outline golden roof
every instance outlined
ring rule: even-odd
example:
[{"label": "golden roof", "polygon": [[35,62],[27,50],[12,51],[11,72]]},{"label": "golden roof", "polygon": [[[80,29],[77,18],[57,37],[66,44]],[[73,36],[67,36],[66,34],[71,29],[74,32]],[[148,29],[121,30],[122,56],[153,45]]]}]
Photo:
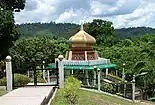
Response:
[{"label": "golden roof", "polygon": [[93,37],[83,30],[83,25],[81,25],[81,30],[69,39],[69,43],[71,44],[71,47],[92,47],[96,42],[95,38]]}]

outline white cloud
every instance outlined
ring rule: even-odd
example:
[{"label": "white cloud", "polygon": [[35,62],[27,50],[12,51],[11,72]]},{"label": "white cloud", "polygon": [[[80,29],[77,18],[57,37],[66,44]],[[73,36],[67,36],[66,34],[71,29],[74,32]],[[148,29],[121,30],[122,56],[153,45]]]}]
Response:
[{"label": "white cloud", "polygon": [[109,16],[118,15],[123,15],[131,13],[139,6],[140,2],[140,0],[116,0],[115,3],[116,4],[111,5],[109,4],[105,4],[99,1],[93,1],[91,5],[92,5],[92,8],[91,8],[93,12],[92,13],[93,16],[104,17],[108,16],[109,18]]},{"label": "white cloud", "polygon": [[133,13],[124,15],[117,16],[114,21],[115,23],[116,28],[129,27],[135,27],[144,26],[151,27],[155,27],[155,18],[154,20],[155,12],[155,3],[148,3],[144,1],[143,1],[141,5],[142,6],[138,6],[140,7],[136,9]]},{"label": "white cloud", "polygon": [[154,20],[155,12],[155,0],[27,0],[25,10],[18,13],[15,13],[15,19],[16,23],[40,22],[48,22],[52,21],[59,22],[71,22],[78,23],[81,21],[79,20],[91,21],[95,18],[97,18],[109,20],[113,22],[115,27],[118,28],[126,27],[145,26],[155,27],[155,18]]}]

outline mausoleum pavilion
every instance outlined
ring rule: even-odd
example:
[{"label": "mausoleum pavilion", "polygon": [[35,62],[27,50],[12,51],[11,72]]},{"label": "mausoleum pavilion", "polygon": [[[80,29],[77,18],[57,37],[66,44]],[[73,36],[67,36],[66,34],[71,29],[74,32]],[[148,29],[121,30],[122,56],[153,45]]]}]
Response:
[{"label": "mausoleum pavilion", "polygon": [[[96,43],[96,42],[95,38],[90,35],[86,32],[84,31],[83,26],[82,24],[81,27],[81,28],[79,32],[78,32],[70,38],[68,42],[69,42],[69,51],[67,51],[64,59],[63,60],[64,70],[86,70],[90,71],[94,70],[94,67],[101,70],[110,68],[114,68],[117,66],[114,64],[110,63],[110,60],[105,58],[102,58],[98,56],[98,53],[95,49],[94,51],[94,46]],[[56,64],[53,63],[48,65],[49,68],[56,68]]]}]

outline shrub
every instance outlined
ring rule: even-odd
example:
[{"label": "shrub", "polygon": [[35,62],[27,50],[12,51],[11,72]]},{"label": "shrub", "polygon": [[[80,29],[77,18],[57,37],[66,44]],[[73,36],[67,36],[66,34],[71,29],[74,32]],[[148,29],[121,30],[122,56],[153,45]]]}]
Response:
[{"label": "shrub", "polygon": [[[46,82],[43,78],[39,77],[37,77],[37,83],[46,83]],[[32,83],[33,81],[34,83],[34,78],[30,78]]]},{"label": "shrub", "polygon": [[[24,86],[24,85],[29,83],[30,82],[30,78],[28,76],[20,74],[14,74],[14,86]],[[6,77],[2,77],[4,78],[0,79],[0,86],[6,86]]]},{"label": "shrub", "polygon": [[103,89],[105,91],[112,93],[114,90],[114,88],[112,84],[107,83],[103,83],[101,87],[101,89]]},{"label": "shrub", "polygon": [[4,77],[0,79],[0,86],[6,86],[6,77]]},{"label": "shrub", "polygon": [[72,76],[71,76],[67,77],[67,78],[65,82],[65,97],[70,105],[75,105],[78,101],[78,93],[81,86],[82,85],[80,81]]},{"label": "shrub", "polygon": [[28,76],[20,74],[14,74],[14,86],[24,86],[24,85],[29,83],[30,82],[30,78]]}]

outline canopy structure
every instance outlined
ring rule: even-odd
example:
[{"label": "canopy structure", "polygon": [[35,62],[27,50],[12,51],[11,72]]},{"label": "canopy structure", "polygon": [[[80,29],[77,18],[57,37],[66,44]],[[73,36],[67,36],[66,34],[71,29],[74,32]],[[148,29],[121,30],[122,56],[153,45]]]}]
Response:
[{"label": "canopy structure", "polygon": [[[114,64],[100,64],[96,65],[64,65],[64,70],[88,70],[89,71],[94,70],[94,66],[96,66],[96,68],[98,68],[102,70],[103,69],[110,68],[114,68],[117,66]],[[56,64],[54,63],[52,63],[48,65],[48,68],[55,69],[56,69]]]}]

